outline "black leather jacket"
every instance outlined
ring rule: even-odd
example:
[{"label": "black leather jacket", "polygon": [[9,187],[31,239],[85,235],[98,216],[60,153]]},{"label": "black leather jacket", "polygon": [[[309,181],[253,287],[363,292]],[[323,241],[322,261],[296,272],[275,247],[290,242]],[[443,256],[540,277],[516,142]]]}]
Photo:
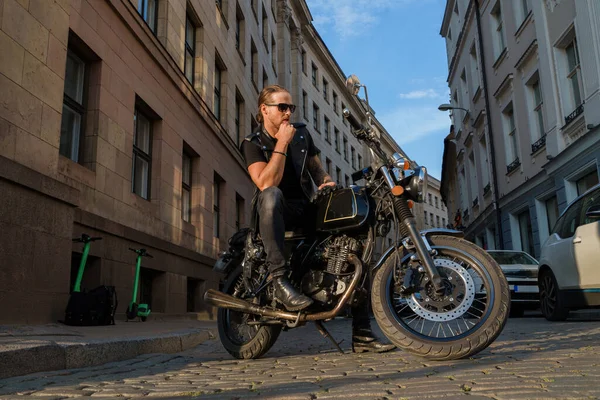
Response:
[{"label": "black leather jacket", "polygon": [[[311,199],[314,193],[313,178],[315,170],[312,175],[308,163],[308,145],[307,136],[308,132],[304,123],[295,123],[291,124],[296,128],[295,134],[287,149],[287,154],[291,159],[297,176],[300,182],[301,187],[307,199]],[[268,163],[274,149],[264,144],[269,142],[260,139],[265,135],[262,123],[254,132],[246,137],[245,140],[259,146],[264,153]]]}]

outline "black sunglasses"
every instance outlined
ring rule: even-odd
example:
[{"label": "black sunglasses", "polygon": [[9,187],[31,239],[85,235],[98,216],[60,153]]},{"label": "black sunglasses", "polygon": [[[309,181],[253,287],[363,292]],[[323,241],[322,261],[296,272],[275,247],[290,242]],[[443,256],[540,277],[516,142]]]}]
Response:
[{"label": "black sunglasses", "polygon": [[274,104],[264,103],[265,105],[270,106],[277,106],[279,111],[284,113],[289,109],[291,113],[294,113],[296,108],[296,105],[283,103]]}]

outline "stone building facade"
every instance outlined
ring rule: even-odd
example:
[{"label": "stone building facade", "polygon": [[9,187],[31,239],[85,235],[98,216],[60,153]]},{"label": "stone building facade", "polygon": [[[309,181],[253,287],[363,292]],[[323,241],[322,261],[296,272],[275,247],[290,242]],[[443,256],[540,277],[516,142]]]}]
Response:
[{"label": "stone building facade", "polygon": [[593,0],[447,0],[440,34],[446,39],[449,68],[448,81],[452,97],[454,130],[447,138],[455,153],[456,184],[449,197],[454,197],[452,215],[457,212],[461,215],[467,237],[484,247],[523,250],[537,256],[556,219],[569,202],[598,182],[600,171],[600,114],[597,109],[600,98],[600,27],[598,23],[600,3]]},{"label": "stone building facade", "polygon": [[369,163],[368,155],[351,134],[340,113],[344,106],[364,120],[364,107],[344,89],[344,74],[310,22],[312,18],[305,1],[271,0],[0,0],[0,201],[0,280],[1,322],[40,323],[62,319],[81,253],[81,244],[70,241],[83,233],[103,239],[92,244],[83,284],[88,290],[102,284],[116,286],[120,301],[118,315],[123,315],[132,289],[135,254],[128,248],[145,248],[154,256],[143,260],[139,301],[149,303],[154,314],[176,315],[192,311],[211,318],[213,309],[205,308],[201,299],[205,289],[219,285],[211,269],[218,252],[226,248],[228,238],[240,227],[247,224],[254,187],[248,175],[238,145],[255,125],[258,92],[267,84],[278,83],[289,88],[298,107],[295,119],[306,122],[333,178],[346,185],[352,171]]}]

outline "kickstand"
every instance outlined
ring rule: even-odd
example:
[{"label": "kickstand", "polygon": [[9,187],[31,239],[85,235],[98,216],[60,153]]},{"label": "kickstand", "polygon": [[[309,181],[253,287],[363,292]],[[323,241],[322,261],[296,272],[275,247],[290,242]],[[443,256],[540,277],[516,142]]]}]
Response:
[{"label": "kickstand", "polygon": [[339,345],[343,340],[342,341],[338,343],[331,335],[328,331],[323,325],[321,321],[314,321],[315,324],[318,330],[321,334],[324,337],[330,340],[332,343],[340,353],[344,354],[344,352]]}]

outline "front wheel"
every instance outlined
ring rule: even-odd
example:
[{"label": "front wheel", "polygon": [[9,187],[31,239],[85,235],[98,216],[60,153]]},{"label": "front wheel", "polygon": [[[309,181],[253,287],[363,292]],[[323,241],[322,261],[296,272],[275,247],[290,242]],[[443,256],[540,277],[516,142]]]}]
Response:
[{"label": "front wheel", "polygon": [[375,317],[380,327],[389,340],[404,350],[432,360],[451,360],[469,357],[483,350],[496,339],[501,332],[508,318],[510,295],[508,284],[498,264],[482,249],[472,243],[460,238],[440,235],[429,237],[430,244],[438,253],[432,258],[444,284],[444,293],[437,293],[424,273],[418,292],[405,296],[400,293],[403,272],[407,265],[403,265],[402,256],[395,254],[389,257],[375,275],[372,291],[372,304]]},{"label": "front wheel", "polygon": [[[281,331],[282,327],[277,325],[262,325],[258,324],[260,317],[242,312],[220,308],[217,314],[217,322],[219,335],[221,342],[227,351],[233,356],[239,359],[255,359],[260,357],[266,353],[273,345],[277,339]],[[255,303],[260,303],[260,297],[244,298],[245,288],[242,273],[242,266],[238,266],[229,276],[223,287],[223,292],[233,296],[243,298],[247,301]],[[253,282],[251,283],[257,284],[260,282]]]}]

